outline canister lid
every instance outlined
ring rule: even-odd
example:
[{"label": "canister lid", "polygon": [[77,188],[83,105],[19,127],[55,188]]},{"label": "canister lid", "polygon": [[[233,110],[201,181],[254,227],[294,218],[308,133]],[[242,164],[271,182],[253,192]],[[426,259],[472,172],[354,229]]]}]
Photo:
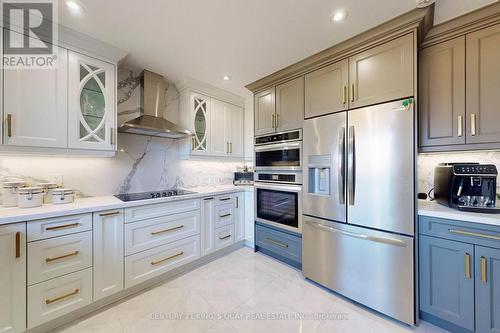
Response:
[{"label": "canister lid", "polygon": [[38,183],[37,187],[38,186],[46,189],[54,189],[58,187],[58,184],[57,183],[49,182],[46,182],[42,183]]},{"label": "canister lid", "polygon": [[28,184],[27,183],[26,181],[10,181],[8,182],[4,182],[3,184],[3,188],[15,188],[24,187]]},{"label": "canister lid", "polygon": [[18,189],[18,194],[21,195],[34,194],[43,193],[43,188],[38,186],[34,186],[36,187],[23,187]]},{"label": "canister lid", "polygon": [[56,188],[58,189],[54,189],[52,193],[54,194],[52,195],[59,195],[63,194],[67,195],[75,193],[74,192],[74,190],[69,188]]}]

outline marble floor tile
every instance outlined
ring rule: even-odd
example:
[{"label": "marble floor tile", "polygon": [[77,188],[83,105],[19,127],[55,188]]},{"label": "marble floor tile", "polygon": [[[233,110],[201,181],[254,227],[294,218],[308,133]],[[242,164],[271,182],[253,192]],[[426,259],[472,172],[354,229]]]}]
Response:
[{"label": "marble floor tile", "polygon": [[389,332],[444,333],[444,331],[424,321],[417,327],[409,327],[356,304],[323,288],[304,278],[300,271],[259,253],[254,253],[250,248],[243,248],[120,303],[59,329],[58,333],[77,333],[90,332],[97,333],[160,332],[164,333],[175,332],[244,333],[272,332],[287,333],[295,332],[308,333],[354,333],[363,332],[384,333]]}]

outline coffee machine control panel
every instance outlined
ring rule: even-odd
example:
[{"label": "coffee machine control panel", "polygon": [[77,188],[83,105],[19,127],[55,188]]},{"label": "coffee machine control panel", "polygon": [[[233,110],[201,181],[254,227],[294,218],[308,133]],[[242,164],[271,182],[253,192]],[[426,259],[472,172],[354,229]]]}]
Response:
[{"label": "coffee machine control panel", "polygon": [[465,164],[459,165],[461,164],[457,165],[453,165],[453,171],[455,175],[488,175],[495,176],[498,174],[497,169],[495,165],[479,164]]}]

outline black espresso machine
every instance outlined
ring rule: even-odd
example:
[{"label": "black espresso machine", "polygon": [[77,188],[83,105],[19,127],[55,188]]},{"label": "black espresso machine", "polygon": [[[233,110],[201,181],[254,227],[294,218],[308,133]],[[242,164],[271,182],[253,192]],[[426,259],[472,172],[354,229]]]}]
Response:
[{"label": "black espresso machine", "polygon": [[496,166],[490,164],[468,163],[442,163],[435,167],[434,182],[434,199],[440,204],[460,210],[465,211],[485,213],[500,213],[500,207],[496,207],[496,185],[498,173]]}]

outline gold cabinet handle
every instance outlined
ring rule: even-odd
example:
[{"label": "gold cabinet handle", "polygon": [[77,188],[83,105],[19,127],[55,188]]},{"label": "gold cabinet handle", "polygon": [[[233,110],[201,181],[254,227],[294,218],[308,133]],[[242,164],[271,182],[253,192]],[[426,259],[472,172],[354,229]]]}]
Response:
[{"label": "gold cabinet handle", "polygon": [[195,137],[193,135],[191,142],[192,140],[191,145],[192,143],[192,149],[194,152],[195,148]]},{"label": "gold cabinet handle", "polygon": [[481,279],[482,283],[487,283],[487,260],[483,255],[481,258]]},{"label": "gold cabinet handle", "polygon": [[273,244],[277,245],[284,248],[288,248],[289,246],[288,244],[275,240],[271,238],[266,238],[266,241]]},{"label": "gold cabinet handle", "polygon": [[236,201],[235,208],[239,208],[239,198],[240,197],[236,196]]},{"label": "gold cabinet handle", "polygon": [[471,257],[469,253],[466,253],[465,256],[465,275],[467,279],[471,279],[471,267],[470,263]]},{"label": "gold cabinet handle", "polygon": [[55,257],[50,257],[45,259],[46,262],[48,263],[59,260],[64,259],[70,257],[77,256],[79,253],[79,251],[74,251],[74,252],[59,256]]},{"label": "gold cabinet handle", "polygon": [[223,240],[231,237],[230,233],[229,235],[227,235],[223,237],[219,237],[220,240]]},{"label": "gold cabinet handle", "polygon": [[16,232],[15,237],[15,258],[20,258],[21,254],[21,250],[20,246],[21,240],[20,242],[21,234],[20,232]]},{"label": "gold cabinet handle", "polygon": [[458,127],[457,131],[458,137],[462,137],[463,135],[463,118],[460,114],[460,117],[459,115],[457,119],[458,125],[457,123]]},{"label": "gold cabinet handle", "polygon": [[227,217],[232,215],[229,213],[227,214],[221,215],[218,217],[222,218]]},{"label": "gold cabinet handle", "polygon": [[47,231],[55,231],[70,228],[78,227],[81,224],[77,223],[71,223],[73,224],[59,225],[61,226],[47,227],[44,229]]},{"label": "gold cabinet handle", "polygon": [[233,151],[233,145],[231,141],[230,143],[230,152],[232,155]]},{"label": "gold cabinet handle", "polygon": [[347,86],[345,85],[343,86],[342,97],[342,104],[346,104],[347,102]]},{"label": "gold cabinet handle", "polygon": [[120,214],[120,211],[115,211],[111,212],[99,213],[99,216],[104,217],[106,217],[118,215]]},{"label": "gold cabinet handle", "polygon": [[12,114],[7,114],[7,134],[9,138],[12,137],[12,118],[13,118]]},{"label": "gold cabinet handle", "polygon": [[155,231],[150,233],[152,234],[150,235],[157,235],[165,233],[179,229],[183,228],[185,226],[183,225],[179,225],[171,228]]},{"label": "gold cabinet handle", "polygon": [[476,134],[476,116],[475,114],[471,114],[470,116],[471,126],[471,136],[475,136]]},{"label": "gold cabinet handle", "polygon": [[353,82],[351,85],[351,93],[350,91],[351,98],[351,102],[354,102],[355,101],[355,97],[354,92],[355,94],[355,87]]},{"label": "gold cabinet handle", "polygon": [[481,238],[496,240],[500,240],[500,236],[491,235],[482,233],[471,232],[459,230],[452,229],[448,229],[449,233],[459,235],[469,236]]},{"label": "gold cabinet handle", "polygon": [[161,263],[174,258],[180,256],[184,254],[184,252],[182,251],[174,255],[161,259],[157,261],[153,261],[152,260],[151,265],[157,265]]},{"label": "gold cabinet handle", "polygon": [[276,117],[275,128],[277,129],[279,126],[279,118],[280,114],[278,113],[277,112]]},{"label": "gold cabinet handle", "polygon": [[275,123],[276,123],[275,120],[275,115],[273,112],[272,117],[272,128],[275,129],[276,128]]},{"label": "gold cabinet handle", "polygon": [[73,291],[64,295],[51,299],[46,299],[44,303],[48,305],[58,301],[60,301],[69,297],[75,295],[79,293],[80,289],[79,290],[78,288]]}]

